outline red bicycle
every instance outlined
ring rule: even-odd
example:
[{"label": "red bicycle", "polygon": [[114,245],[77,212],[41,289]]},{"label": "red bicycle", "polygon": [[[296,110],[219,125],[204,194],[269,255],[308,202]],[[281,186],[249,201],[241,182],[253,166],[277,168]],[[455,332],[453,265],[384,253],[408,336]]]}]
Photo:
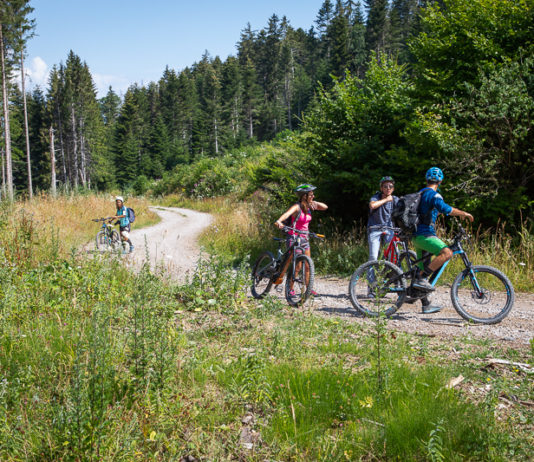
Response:
[{"label": "red bicycle", "polygon": [[400,235],[402,229],[391,227],[384,227],[382,233],[383,236],[388,234],[389,230],[393,231],[394,235],[389,244],[383,253],[384,259],[403,269],[403,271],[409,270],[409,266],[406,262],[408,258],[412,262],[418,259],[416,253],[412,250],[405,250],[405,247],[402,243],[402,239]]}]

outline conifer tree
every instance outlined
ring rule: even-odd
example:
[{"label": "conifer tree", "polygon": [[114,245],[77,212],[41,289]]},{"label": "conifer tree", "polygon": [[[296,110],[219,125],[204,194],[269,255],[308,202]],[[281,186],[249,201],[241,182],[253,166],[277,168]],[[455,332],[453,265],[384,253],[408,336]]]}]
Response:
[{"label": "conifer tree", "polygon": [[381,52],[386,52],[388,24],[388,0],[365,0],[365,4],[367,11],[367,19],[365,41],[369,52],[374,51],[378,57]]}]

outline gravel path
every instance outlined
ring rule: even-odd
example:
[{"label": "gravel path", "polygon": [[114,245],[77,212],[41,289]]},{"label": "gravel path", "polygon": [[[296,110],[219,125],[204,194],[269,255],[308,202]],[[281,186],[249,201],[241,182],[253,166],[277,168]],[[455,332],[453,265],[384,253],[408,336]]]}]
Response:
[{"label": "gravel path", "polygon": [[152,269],[161,268],[178,281],[183,282],[194,272],[200,252],[197,242],[198,235],[213,221],[213,217],[209,214],[199,212],[186,209],[166,207],[151,207],[151,210],[159,215],[162,221],[153,226],[137,230],[134,228],[131,233],[131,239],[135,246],[135,251],[127,259],[128,264],[138,269],[148,259]]},{"label": "gravel path", "polygon": [[[450,300],[449,287],[440,287],[433,295],[433,301],[445,307],[441,312],[429,315],[422,314],[420,302],[411,305],[405,304],[388,322],[388,328],[414,333],[447,338],[456,337],[489,338],[501,340],[510,346],[526,347],[534,336],[534,294],[516,294],[515,304],[509,315],[500,324],[489,326],[467,324],[455,311]],[[146,259],[147,252],[151,267],[159,266],[166,269],[173,278],[183,282],[194,269],[200,252],[197,242],[198,234],[213,221],[209,214],[176,208],[152,207],[163,221],[152,227],[134,230],[131,234],[137,250],[127,258],[132,266],[139,267]],[[315,289],[320,295],[309,301],[303,309],[320,316],[341,318],[345,321],[370,324],[374,321],[362,317],[353,308],[348,297],[348,279],[316,277]],[[272,289],[272,293],[283,299],[283,294]],[[145,236],[147,243],[145,247]]]}]

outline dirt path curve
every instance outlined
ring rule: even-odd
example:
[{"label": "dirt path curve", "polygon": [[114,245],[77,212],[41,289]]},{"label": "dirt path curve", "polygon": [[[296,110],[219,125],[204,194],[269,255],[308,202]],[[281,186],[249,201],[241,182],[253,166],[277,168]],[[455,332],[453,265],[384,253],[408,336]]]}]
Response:
[{"label": "dirt path curve", "polygon": [[213,222],[213,217],[209,214],[186,209],[167,207],[151,207],[151,210],[159,215],[162,221],[153,226],[131,231],[131,239],[135,246],[134,254],[129,255],[128,264],[138,268],[148,259],[152,268],[161,267],[168,271],[171,276],[181,282],[194,272],[200,251],[197,241],[198,235]]},{"label": "dirt path curve", "polygon": [[[534,294],[516,294],[515,304],[509,316],[499,324],[491,326],[477,325],[468,325],[456,312],[450,302],[449,287],[440,287],[433,295],[433,301],[445,307],[441,312],[430,315],[422,315],[419,301],[412,305],[406,304],[388,321],[388,327],[397,330],[445,338],[470,336],[478,339],[491,338],[500,340],[510,346],[518,346],[524,348],[534,336]],[[213,221],[211,215],[186,209],[157,207],[152,208],[163,220],[155,226],[132,231],[132,239],[136,246],[136,250],[128,259],[138,267],[146,260],[145,243],[145,235],[148,243],[147,249],[151,266],[160,265],[167,269],[173,278],[182,281],[194,270],[200,251],[197,242],[198,234]],[[374,321],[362,317],[353,308],[348,297],[348,279],[338,278],[316,277],[315,289],[320,295],[307,303],[303,309],[324,317],[339,317],[349,322],[365,323],[369,324]],[[283,294],[273,289],[272,294],[283,299]]]}]

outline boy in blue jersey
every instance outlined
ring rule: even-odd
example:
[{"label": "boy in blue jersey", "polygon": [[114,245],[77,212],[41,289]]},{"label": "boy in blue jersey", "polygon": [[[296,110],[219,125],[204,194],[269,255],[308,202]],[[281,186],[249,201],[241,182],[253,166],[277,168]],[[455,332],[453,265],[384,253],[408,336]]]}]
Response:
[{"label": "boy in blue jersey", "polygon": [[124,200],[122,196],[117,196],[115,199],[117,211],[116,216],[112,217],[118,219],[119,221],[120,235],[124,245],[125,242],[129,244],[129,252],[132,253],[134,249],[134,247],[129,237],[129,234],[131,229],[127,211],[126,207],[124,205]]},{"label": "boy in blue jersey", "polygon": [[423,251],[433,254],[436,257],[427,265],[419,264],[420,268],[420,274],[418,279],[414,280],[413,287],[423,291],[429,292],[435,290],[428,280],[429,276],[453,256],[451,249],[441,240],[436,235],[434,226],[439,213],[451,216],[457,216],[461,218],[466,218],[472,223],[474,219],[472,215],[468,213],[455,208],[445,203],[442,196],[436,191],[443,180],[443,172],[438,167],[432,167],[426,173],[427,187],[423,189],[419,209],[420,221],[417,228],[413,242],[417,252],[417,259],[421,258]]}]

